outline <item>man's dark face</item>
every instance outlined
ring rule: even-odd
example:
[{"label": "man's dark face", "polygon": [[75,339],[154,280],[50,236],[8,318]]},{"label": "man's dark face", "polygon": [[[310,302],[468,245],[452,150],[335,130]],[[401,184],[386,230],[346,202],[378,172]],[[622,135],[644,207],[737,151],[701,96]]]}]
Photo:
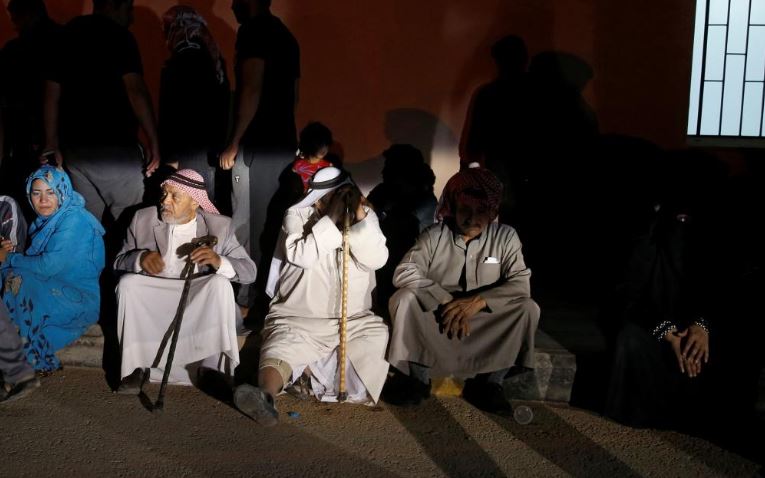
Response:
[{"label": "man's dark face", "polygon": [[458,203],[455,213],[455,225],[460,233],[464,238],[466,242],[478,236],[486,229],[493,219],[492,213],[477,204],[465,203]]},{"label": "man's dark face", "polygon": [[237,21],[240,25],[244,23],[249,19],[250,15],[250,5],[248,0],[232,0],[232,4],[231,8]]}]

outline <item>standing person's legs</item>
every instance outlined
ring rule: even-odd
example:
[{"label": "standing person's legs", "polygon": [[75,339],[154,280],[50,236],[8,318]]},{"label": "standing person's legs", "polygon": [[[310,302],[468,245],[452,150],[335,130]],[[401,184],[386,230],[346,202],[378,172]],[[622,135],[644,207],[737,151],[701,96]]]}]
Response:
[{"label": "standing person's legs", "polygon": [[101,193],[112,216],[115,220],[119,220],[125,210],[133,206],[141,204],[144,194],[144,178],[143,171],[144,157],[140,147],[118,147],[106,149],[106,154],[98,166],[94,168],[90,176]]},{"label": "standing person's legs", "polygon": [[[251,306],[260,299],[268,300],[263,297],[274,248],[277,238],[267,236],[279,231],[283,218],[283,211],[279,214],[274,214],[273,208],[269,207],[279,188],[279,178],[283,170],[294,158],[294,152],[270,152],[253,154],[249,171],[250,175],[250,224],[251,256],[256,263],[260,272],[254,285],[251,289],[249,304]],[[267,221],[277,221],[279,227],[270,227]],[[272,209],[270,218],[268,209]]]},{"label": "standing person's legs", "polygon": [[81,194],[85,201],[85,208],[100,221],[102,220],[106,206],[105,201],[98,190],[88,176],[88,170],[91,162],[81,159],[86,154],[77,150],[67,150],[63,152],[65,166],[70,177],[74,190]]},{"label": "standing person's legs", "polygon": [[[232,225],[237,239],[251,257],[254,257],[252,249],[252,242],[250,236],[250,176],[249,167],[245,164],[241,148],[231,173],[231,181]],[[248,306],[250,301],[250,285],[241,285],[236,296],[236,303],[243,306]]]},{"label": "standing person's legs", "polygon": [[[262,250],[262,234],[265,228],[269,205],[279,187],[279,176],[284,169],[294,158],[294,152],[272,152],[270,153],[257,153],[251,155],[251,165],[249,169],[250,179],[250,236],[252,243],[252,257],[260,267],[261,260],[269,258],[273,251]],[[245,152],[246,155],[252,154]]]},{"label": "standing person's legs", "polygon": [[0,239],[5,239],[10,240],[15,247],[17,252],[24,252],[26,245],[27,223],[16,200],[11,197],[0,195]]},{"label": "standing person's legs", "polygon": [[279,177],[284,168],[295,158],[293,152],[254,153],[242,147],[232,170],[232,222],[237,238],[257,264],[260,272],[255,288],[241,285],[236,298],[239,305],[248,307],[252,306],[256,298],[256,290],[262,289],[268,274],[272,250],[264,251],[262,235],[266,225],[269,204],[279,187]]},{"label": "standing person's legs", "polygon": [[16,329],[11,322],[5,305],[0,299],[0,371],[3,381],[13,384],[34,376],[34,370],[27,361],[23,352],[21,339]]},{"label": "standing person's legs", "polygon": [[144,192],[142,168],[143,156],[139,147],[80,147],[66,150],[64,157],[74,188],[86,199],[86,207],[97,219],[102,220],[104,214],[107,210],[116,221],[127,208],[141,203]]}]

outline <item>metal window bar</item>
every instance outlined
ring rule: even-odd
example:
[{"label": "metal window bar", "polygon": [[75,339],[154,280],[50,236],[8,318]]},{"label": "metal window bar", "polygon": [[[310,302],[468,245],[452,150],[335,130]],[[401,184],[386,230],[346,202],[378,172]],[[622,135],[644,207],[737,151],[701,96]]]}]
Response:
[{"label": "metal window bar", "polygon": [[752,0],[748,0],[748,10],[746,23],[747,25],[744,46],[745,44],[744,65],[742,79],[742,91],[738,133],[740,137],[743,129],[743,118],[746,96],[746,77],[749,48],[749,34],[751,26],[749,24],[751,18]]},{"label": "metal window bar", "polygon": [[725,90],[726,82],[725,82],[727,71],[728,44],[730,31],[730,16],[731,0],[727,0],[727,6],[728,6],[726,19],[727,25],[725,35],[725,41],[723,50],[724,56],[723,55],[722,83],[720,99],[720,116],[718,126],[718,135],[722,134],[722,122],[724,107]]},{"label": "metal window bar", "polygon": [[[749,0],[747,10],[745,39],[744,43],[745,53],[728,53],[728,45],[730,33],[730,20],[732,4],[731,0],[727,1],[726,23],[709,23],[711,0],[704,0],[706,5],[703,21],[703,41],[701,55],[701,69],[695,134],[701,137],[701,130],[704,107],[705,87],[707,83],[712,84],[716,83],[721,84],[719,118],[717,133],[717,137],[736,137],[729,134],[723,135],[722,131],[726,81],[730,83],[731,79],[727,77],[728,56],[744,56],[744,61],[738,131],[738,137],[741,137],[743,129],[743,119],[746,95],[746,85],[759,84],[764,85],[761,99],[762,103],[759,112],[759,137],[765,136],[765,94],[765,71],[763,71],[763,80],[747,80],[747,71],[749,60],[749,46],[752,27],[764,27],[765,23],[750,23],[752,16],[753,0]],[[706,79],[709,29],[714,26],[726,27],[725,38],[723,50],[722,80]]]},{"label": "metal window bar", "polygon": [[706,61],[709,23],[708,25],[709,12],[711,0],[706,0],[706,7],[704,15],[704,23],[703,44],[701,58],[701,66],[702,64],[700,80],[701,81],[699,98],[698,103],[697,123],[696,128],[696,134],[700,136],[703,110],[703,102],[705,90],[706,78],[705,80],[706,68]]}]

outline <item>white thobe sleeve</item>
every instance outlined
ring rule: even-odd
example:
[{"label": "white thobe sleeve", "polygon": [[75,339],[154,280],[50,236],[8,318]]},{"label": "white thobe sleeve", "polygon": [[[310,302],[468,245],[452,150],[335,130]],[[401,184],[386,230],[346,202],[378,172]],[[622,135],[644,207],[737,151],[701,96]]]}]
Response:
[{"label": "white thobe sleeve", "polygon": [[216,272],[216,274],[220,275],[230,280],[236,276],[236,272],[233,267],[230,261],[225,257],[220,256],[221,262],[220,266]]},{"label": "white thobe sleeve", "polygon": [[296,211],[288,210],[283,223],[283,230],[286,235],[285,248],[285,261],[304,269],[309,269],[318,263],[319,257],[341,247],[342,243],[342,235],[332,220],[326,216],[322,218],[314,224],[309,234],[304,233],[304,221]]},{"label": "white thobe sleeve", "polygon": [[348,240],[350,248],[350,252],[355,262],[360,268],[371,271],[374,271],[384,266],[388,258],[388,251],[386,245],[386,239],[380,228],[378,218],[374,212],[367,209],[367,216],[362,220],[350,227]]}]

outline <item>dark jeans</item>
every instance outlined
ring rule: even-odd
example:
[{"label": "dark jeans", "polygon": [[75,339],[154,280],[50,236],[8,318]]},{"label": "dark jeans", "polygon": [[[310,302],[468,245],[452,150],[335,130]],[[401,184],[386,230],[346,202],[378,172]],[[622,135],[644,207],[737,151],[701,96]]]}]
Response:
[{"label": "dark jeans", "polygon": [[140,204],[144,195],[143,154],[138,144],[134,146],[85,146],[69,147],[62,150],[65,166],[69,173],[74,189],[82,195],[86,202],[86,207],[99,221],[103,221],[104,212],[109,212],[116,221],[127,208]]},{"label": "dark jeans", "polygon": [[280,226],[283,218],[284,208],[271,203],[279,187],[280,173],[294,161],[294,151],[263,153],[254,153],[242,147],[232,172],[232,199],[233,213],[232,222],[238,239],[258,266],[258,278],[253,287],[242,286],[237,296],[237,301],[240,305],[253,306],[264,289],[276,240],[274,233],[278,235],[279,227],[274,228],[275,223]]},{"label": "dark jeans", "polygon": [[11,321],[5,304],[0,299],[0,373],[2,373],[2,380],[10,384],[14,384],[21,380],[34,375],[34,370],[27,362],[23,352],[21,339],[16,328]]}]

